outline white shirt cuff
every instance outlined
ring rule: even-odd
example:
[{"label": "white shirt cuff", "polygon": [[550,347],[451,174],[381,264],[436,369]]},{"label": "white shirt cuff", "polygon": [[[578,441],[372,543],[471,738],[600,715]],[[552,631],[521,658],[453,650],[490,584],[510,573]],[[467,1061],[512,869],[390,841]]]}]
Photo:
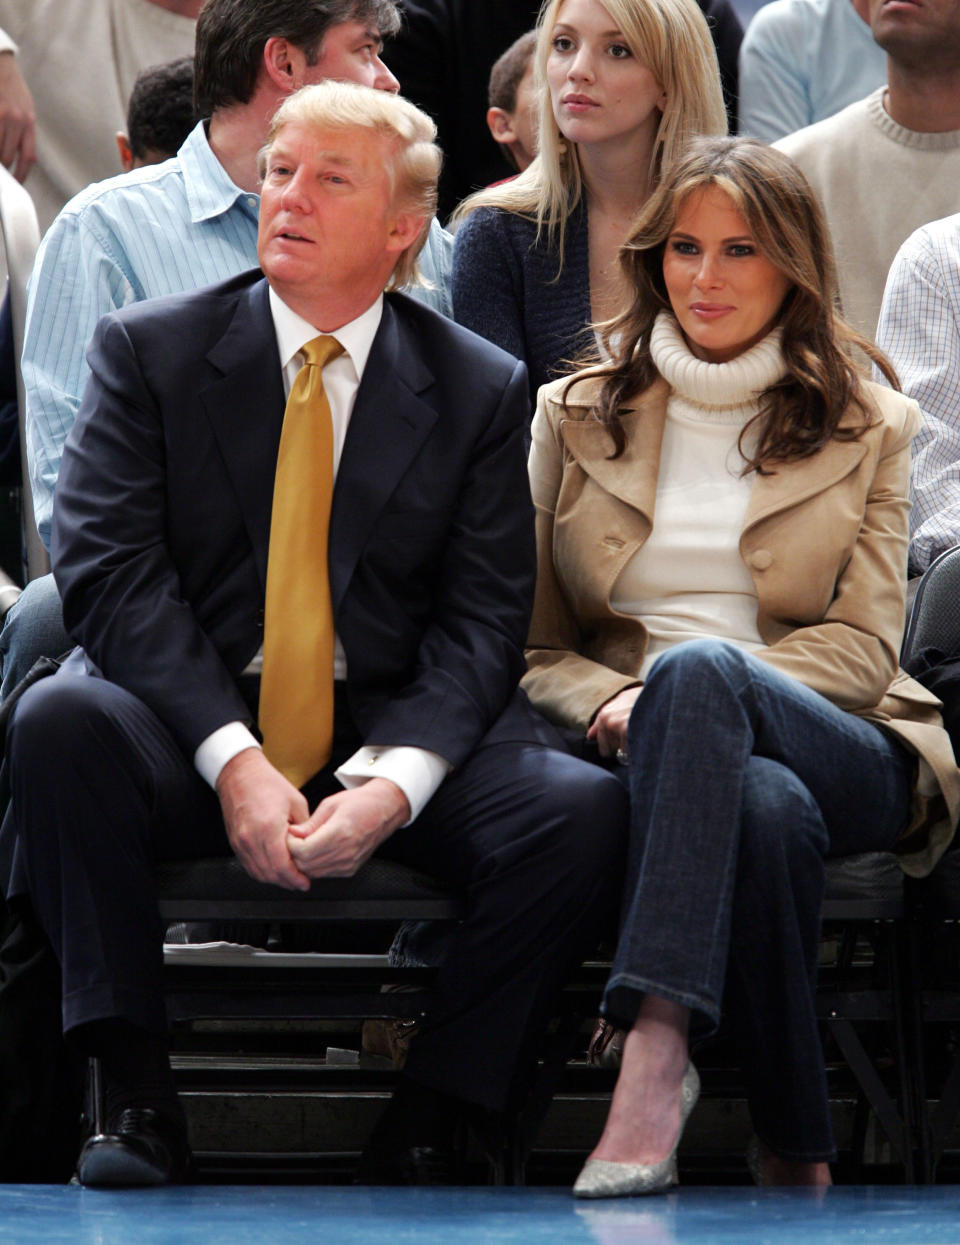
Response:
[{"label": "white shirt cuff", "polygon": [[409,803],[411,814],[405,826],[417,818],[452,768],[448,762],[433,752],[420,748],[404,746],[380,747],[365,745],[337,769],[335,776],[345,788],[352,789],[375,777],[387,778],[401,788]]},{"label": "white shirt cuff", "polygon": [[242,722],[236,721],[224,725],[216,730],[199,745],[194,755],[194,764],[201,777],[214,789],[222,768],[236,755],[251,747],[261,748],[260,744],[249,730]]},{"label": "white shirt cuff", "polygon": [[0,53],[10,52],[16,55],[18,51],[18,45],[0,28]]}]

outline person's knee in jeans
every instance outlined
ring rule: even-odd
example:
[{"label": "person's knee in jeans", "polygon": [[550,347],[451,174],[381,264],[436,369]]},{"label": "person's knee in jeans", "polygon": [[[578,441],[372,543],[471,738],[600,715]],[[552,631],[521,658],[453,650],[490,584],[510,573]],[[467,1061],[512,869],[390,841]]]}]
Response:
[{"label": "person's knee in jeans", "polygon": [[61,602],[52,573],[30,581],[6,615],[0,635],[0,701],[4,700],[40,657],[58,657],[72,646],[64,627]]}]

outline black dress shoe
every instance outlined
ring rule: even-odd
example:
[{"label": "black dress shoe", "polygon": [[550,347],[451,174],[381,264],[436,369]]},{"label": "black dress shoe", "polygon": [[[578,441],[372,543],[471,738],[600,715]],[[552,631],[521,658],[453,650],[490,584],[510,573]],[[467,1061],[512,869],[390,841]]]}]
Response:
[{"label": "black dress shoe", "polygon": [[457,1100],[423,1087],[403,1078],[374,1129],[363,1151],[356,1176],[356,1183],[367,1185],[448,1185],[455,1182],[454,1137],[460,1120],[462,1104]]},{"label": "black dress shoe", "polygon": [[82,1148],[77,1167],[77,1177],[82,1185],[90,1187],[115,1187],[154,1186],[185,1181],[192,1176],[192,1158],[183,1124],[149,1107],[126,1107],[110,1120],[103,1131],[90,1136]]},{"label": "black dress shoe", "polygon": [[454,1183],[454,1162],[452,1149],[427,1146],[407,1146],[388,1153],[384,1152],[376,1153],[365,1150],[361,1158],[354,1183],[360,1185],[421,1186],[447,1186]]}]

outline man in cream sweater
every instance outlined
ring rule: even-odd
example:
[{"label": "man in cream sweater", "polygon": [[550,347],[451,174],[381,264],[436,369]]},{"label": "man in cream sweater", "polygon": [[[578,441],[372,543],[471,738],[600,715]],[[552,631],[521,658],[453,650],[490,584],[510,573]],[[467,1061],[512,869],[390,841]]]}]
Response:
[{"label": "man in cream sweater", "polygon": [[915,228],[960,209],[960,8],[954,0],[928,0],[923,5],[902,3],[897,0],[870,0],[870,21],[875,40],[887,53],[888,85],[829,118],[783,138],[774,144],[797,161],[823,202],[836,249],[841,300],[846,317],[869,338],[874,338],[888,269],[899,246]]}]

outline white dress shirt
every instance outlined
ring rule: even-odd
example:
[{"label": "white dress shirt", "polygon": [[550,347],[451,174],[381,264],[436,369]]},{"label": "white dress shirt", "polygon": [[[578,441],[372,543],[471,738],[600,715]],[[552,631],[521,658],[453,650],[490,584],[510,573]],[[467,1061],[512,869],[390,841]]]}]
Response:
[{"label": "white dress shirt", "polygon": [[[416,818],[452,768],[441,756],[424,749],[404,746],[382,747],[371,744],[363,746],[336,771],[336,776],[346,789],[356,787],[374,777],[386,777],[400,787],[410,804],[410,822]],[[323,385],[330,406],[333,429],[333,471],[336,478],[357,392],[382,315],[382,296],[358,317],[330,334],[343,346],[343,353],[324,366]],[[269,298],[286,396],[303,363],[302,346],[319,335],[317,329],[287,306],[271,288]],[[246,726],[240,721],[225,724],[200,744],[193,759],[198,772],[213,787],[224,765],[242,750],[261,746]],[[339,637],[335,636],[334,657],[334,678],[340,681],[346,678],[346,659]],[[262,649],[248,666],[246,673],[260,673]]]}]

